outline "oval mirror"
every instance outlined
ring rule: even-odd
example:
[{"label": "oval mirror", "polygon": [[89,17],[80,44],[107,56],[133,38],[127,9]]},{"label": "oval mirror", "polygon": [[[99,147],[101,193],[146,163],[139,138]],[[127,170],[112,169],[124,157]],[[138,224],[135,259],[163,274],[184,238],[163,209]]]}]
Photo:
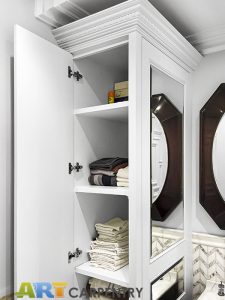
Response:
[{"label": "oval mirror", "polygon": [[156,115],[152,112],[152,204],[156,201],[160,194],[163,188],[166,179],[168,167],[168,151],[167,142],[163,127],[162,126],[159,120]]},{"label": "oval mirror", "polygon": [[213,144],[212,158],[213,166],[213,171],[215,180],[219,191],[224,201],[225,201],[225,155],[224,157],[225,149],[225,115],[223,115],[223,116],[219,123],[214,137]]}]

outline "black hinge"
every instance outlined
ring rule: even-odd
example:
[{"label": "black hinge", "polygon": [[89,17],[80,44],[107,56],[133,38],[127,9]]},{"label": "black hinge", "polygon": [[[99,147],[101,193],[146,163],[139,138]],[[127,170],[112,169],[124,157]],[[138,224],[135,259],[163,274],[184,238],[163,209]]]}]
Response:
[{"label": "black hinge", "polygon": [[77,81],[78,81],[83,78],[83,75],[78,72],[80,71],[75,72],[74,73],[72,69],[69,65],[68,68],[68,77],[71,78],[71,77],[75,77]]},{"label": "black hinge", "polygon": [[80,258],[78,257],[82,254],[82,250],[79,249],[79,248],[75,248],[77,249],[73,252],[69,251],[68,254],[68,263],[71,263],[71,260],[74,258]]},{"label": "black hinge", "polygon": [[75,166],[72,165],[72,163],[69,163],[69,174],[73,174],[72,173],[75,169],[77,173],[78,172],[84,167],[77,162]]}]

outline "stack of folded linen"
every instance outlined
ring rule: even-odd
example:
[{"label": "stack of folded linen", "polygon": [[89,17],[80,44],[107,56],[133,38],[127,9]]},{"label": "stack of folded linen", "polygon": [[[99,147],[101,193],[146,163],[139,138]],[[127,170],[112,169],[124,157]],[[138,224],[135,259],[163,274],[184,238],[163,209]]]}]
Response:
[{"label": "stack of folded linen", "polygon": [[128,159],[126,158],[121,158],[117,157],[115,158],[104,158],[91,163],[89,166],[90,168],[90,172],[91,174],[89,178],[89,182],[91,185],[108,186],[117,186],[116,174],[121,168],[125,168],[128,164]]},{"label": "stack of folded linen", "polygon": [[123,287],[119,285],[104,281],[99,279],[94,278],[90,278],[88,283],[87,286],[87,290],[89,291],[90,299],[96,299],[96,297],[100,300],[104,300],[113,299],[117,300],[120,299],[129,300],[129,295],[128,288]]},{"label": "stack of folded linen", "polygon": [[128,220],[123,220],[119,218],[114,218],[103,224],[97,224],[95,225],[98,236],[95,240],[91,242],[91,249],[89,252],[91,258],[90,263],[93,266],[100,268],[106,269],[111,271],[115,271],[123,267],[128,264],[128,249],[129,251],[128,242]]},{"label": "stack of folded linen", "polygon": [[129,168],[128,166],[124,168],[121,168],[118,172],[116,177],[117,185],[117,186],[124,187],[128,187],[129,185]]}]

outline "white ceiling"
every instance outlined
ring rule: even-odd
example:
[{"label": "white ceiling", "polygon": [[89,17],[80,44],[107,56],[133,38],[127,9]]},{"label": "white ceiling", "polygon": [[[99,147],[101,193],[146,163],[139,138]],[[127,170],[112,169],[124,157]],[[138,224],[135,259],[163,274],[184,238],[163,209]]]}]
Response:
[{"label": "white ceiling", "polygon": [[225,0],[150,0],[151,3],[171,22],[182,35],[187,36],[192,35],[199,32],[199,31],[203,31],[223,25],[225,25]]},{"label": "white ceiling", "polygon": [[[225,50],[225,0],[149,0],[161,14],[167,18],[173,26],[195,46],[198,50],[204,54],[218,51]],[[55,6],[62,7],[64,5],[72,4],[73,8],[78,7],[83,10],[79,18],[88,15],[126,1],[124,0],[50,0],[54,2]],[[71,5],[67,10],[71,9]]]}]

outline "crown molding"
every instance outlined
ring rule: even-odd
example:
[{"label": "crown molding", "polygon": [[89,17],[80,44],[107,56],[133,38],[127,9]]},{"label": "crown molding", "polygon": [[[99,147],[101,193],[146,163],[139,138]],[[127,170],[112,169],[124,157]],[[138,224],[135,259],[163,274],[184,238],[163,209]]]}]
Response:
[{"label": "crown molding", "polygon": [[202,57],[198,51],[158,12],[147,0],[130,0],[74,22],[54,30],[53,33],[59,46],[73,54],[75,57],[85,53],[91,52],[94,48],[105,47],[114,41],[115,44],[120,42],[127,41],[131,32],[138,32],[151,43],[175,61],[185,69],[190,72],[195,70]]},{"label": "crown molding", "polygon": [[216,27],[206,30],[190,35],[186,37],[189,42],[202,54],[205,55],[225,50],[225,25],[217,27]]},{"label": "crown molding", "polygon": [[77,5],[75,4],[73,0],[63,0],[59,1],[53,0],[35,0],[35,17],[54,28],[57,28],[75,20],[78,20],[85,17],[89,15],[89,13]]}]

